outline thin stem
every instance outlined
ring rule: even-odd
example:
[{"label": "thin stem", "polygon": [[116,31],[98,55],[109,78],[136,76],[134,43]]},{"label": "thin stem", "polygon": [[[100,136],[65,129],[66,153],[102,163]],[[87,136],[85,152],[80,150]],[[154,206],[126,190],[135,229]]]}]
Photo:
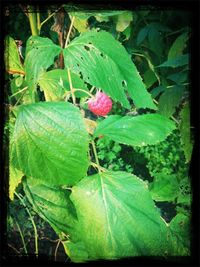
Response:
[{"label": "thin stem", "polygon": [[[59,7],[56,11],[51,14],[49,14],[47,18],[42,22],[41,22],[39,30],[40,30],[43,25],[50,19],[56,14],[54,13],[57,13],[62,7],[63,6]],[[48,13],[50,12],[49,10]]]},{"label": "thin stem", "polygon": [[97,169],[102,169],[100,170],[105,171],[106,169],[101,166],[99,166],[95,163],[94,162],[90,162],[90,165]]},{"label": "thin stem", "polygon": [[72,98],[73,104],[76,105],[76,99],[74,93],[74,89],[73,89],[71,77],[69,68],[67,68],[68,76],[70,87],[71,94]]},{"label": "thin stem", "polygon": [[28,89],[28,86],[25,87],[12,95],[9,97],[11,98],[22,92],[23,92]]},{"label": "thin stem", "polygon": [[90,93],[92,93],[96,87],[94,86],[92,86],[91,90],[90,88]]},{"label": "thin stem", "polygon": [[57,258],[57,253],[59,246],[61,242],[61,240],[59,239],[57,244],[56,247],[54,254],[55,260],[56,262]]},{"label": "thin stem", "polygon": [[72,30],[75,17],[74,15],[71,20],[71,22],[68,33],[66,39],[65,45],[64,48],[66,48],[68,44],[70,35],[71,34],[71,30]]},{"label": "thin stem", "polygon": [[37,24],[38,34],[40,34],[41,23],[40,16],[39,8],[37,5],[37,14],[36,12],[37,16]]},{"label": "thin stem", "polygon": [[14,194],[18,197],[22,204],[25,208],[29,216],[33,226],[35,237],[35,252],[37,258],[38,256],[38,234],[36,226],[32,216],[29,210],[21,196],[16,192]]},{"label": "thin stem", "polygon": [[101,171],[100,163],[99,162],[97,153],[95,144],[93,140],[91,142],[94,154],[96,162],[96,165],[99,171],[100,173]]},{"label": "thin stem", "polygon": [[87,94],[92,98],[94,98],[94,96],[90,93],[89,92],[82,89],[76,88],[73,89],[74,92],[79,91],[83,92]]},{"label": "thin stem", "polygon": [[28,254],[25,242],[23,234],[19,225],[17,221],[16,220],[15,218],[15,222],[18,228],[20,235],[23,245],[23,247],[26,255],[27,254]]},{"label": "thin stem", "polygon": [[17,105],[23,97],[25,95],[26,91],[25,89],[24,91],[19,98],[15,104],[14,107],[17,106]]}]

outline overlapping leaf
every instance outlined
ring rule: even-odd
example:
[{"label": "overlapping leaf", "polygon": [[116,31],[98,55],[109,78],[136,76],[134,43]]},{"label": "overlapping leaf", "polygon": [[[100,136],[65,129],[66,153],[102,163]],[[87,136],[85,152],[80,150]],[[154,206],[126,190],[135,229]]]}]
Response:
[{"label": "overlapping leaf", "polygon": [[[45,73],[41,76],[38,82],[41,88],[44,92],[45,97],[46,101],[59,101],[64,99],[64,94],[68,91],[70,90],[69,80],[68,77],[67,70],[55,69],[57,70],[52,70]],[[83,81],[84,80],[81,80],[79,76],[73,73],[71,73],[71,77],[73,88],[76,88],[88,91],[87,87]],[[78,97],[86,96],[88,95],[83,92],[78,92],[78,91],[74,94]]]},{"label": "overlapping leaf", "polygon": [[83,119],[78,109],[69,103],[63,102],[43,102],[45,103],[40,103],[21,106],[19,114],[17,119],[13,136],[11,143],[11,159],[13,166],[19,170],[23,171],[25,175],[33,177],[42,181],[42,183],[50,183],[59,185],[63,184],[72,185],[85,176],[88,165],[88,159],[87,155],[88,145],[87,133],[85,127]]},{"label": "overlapping leaf", "polygon": [[38,184],[34,178],[28,177],[23,183],[24,189],[27,197],[30,202],[37,213],[41,217],[45,220],[51,225],[58,235],[62,235],[63,232],[66,236],[73,231],[73,227],[77,221],[76,212],[72,202],[69,198],[70,191],[62,188],[53,184],[43,185],[45,184]]},{"label": "overlapping leaf", "polygon": [[[106,172],[90,176],[85,178],[74,187],[72,189],[72,193],[70,197],[76,208],[78,220],[78,230],[80,241],[76,243],[72,241],[65,242],[65,246],[69,254],[73,261],[82,261],[98,259],[115,259],[129,256],[154,255],[163,255],[167,253],[168,239],[167,235],[168,227],[161,218],[156,208],[145,183],[135,176],[124,172]],[[83,248],[80,253],[78,249],[81,243]],[[84,249],[87,253],[83,253]]]},{"label": "overlapping leaf", "polygon": [[179,86],[178,85],[168,88],[166,88],[164,92],[159,99],[158,112],[163,115],[167,117],[169,117],[173,115],[176,109],[180,102],[185,90],[184,91],[185,87],[183,86]]},{"label": "overlapping leaf", "polygon": [[161,115],[157,114],[146,114],[144,115],[136,116],[132,117],[130,116],[126,116],[122,117],[118,115],[114,115],[110,116],[98,124],[97,128],[95,132],[95,136],[103,135],[108,137],[117,142],[129,145],[136,146],[152,145],[162,141],[176,128],[174,122],[168,119]]},{"label": "overlapping leaf", "polygon": [[35,90],[38,79],[41,72],[51,66],[54,62],[55,57],[60,53],[61,49],[62,48],[58,46],[53,43],[50,39],[37,36],[31,36],[28,40],[26,49],[25,66],[26,78],[31,92]]},{"label": "overlapping leaf", "polygon": [[126,89],[133,100],[137,108],[146,108],[157,109],[150,95],[147,91],[137,70],[130,57],[122,45],[115,40],[109,33],[103,31],[99,32],[94,31],[90,31],[73,40],[64,51],[65,65],[71,68],[74,72],[78,73],[81,72],[84,80],[93,85],[100,88],[113,98],[113,99],[122,103],[125,107],[129,108],[130,106],[125,93]]},{"label": "overlapping leaf", "polygon": [[12,37],[8,36],[6,36],[5,40],[5,44],[4,59],[5,67],[6,71],[10,73],[11,74],[19,73],[20,74],[24,74],[24,69],[20,61],[20,59],[18,51],[17,46],[14,39]]}]

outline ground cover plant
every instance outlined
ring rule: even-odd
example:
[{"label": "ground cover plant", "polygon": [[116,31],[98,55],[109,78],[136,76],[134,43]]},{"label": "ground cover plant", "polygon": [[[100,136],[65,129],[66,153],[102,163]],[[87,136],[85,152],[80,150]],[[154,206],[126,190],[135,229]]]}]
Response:
[{"label": "ground cover plant", "polygon": [[[10,250],[20,255],[45,253],[56,258],[59,246],[63,246],[61,260],[69,260],[73,262],[82,262],[94,260],[113,260],[138,256],[190,256],[190,212],[192,195],[190,186],[189,167],[192,151],[192,139],[190,122],[189,51],[190,30],[189,26],[190,14],[185,12],[166,10],[110,10],[100,11],[83,9],[66,5],[46,7],[19,5],[14,7],[8,6],[4,13],[7,18],[4,56],[6,74],[5,93],[8,114],[4,129],[4,147],[9,143],[9,198],[7,222]],[[42,237],[52,241],[45,249],[42,243]],[[19,28],[20,22],[26,21],[23,32]],[[16,244],[13,240],[13,233],[20,241]],[[14,18],[17,23],[11,27]]]}]

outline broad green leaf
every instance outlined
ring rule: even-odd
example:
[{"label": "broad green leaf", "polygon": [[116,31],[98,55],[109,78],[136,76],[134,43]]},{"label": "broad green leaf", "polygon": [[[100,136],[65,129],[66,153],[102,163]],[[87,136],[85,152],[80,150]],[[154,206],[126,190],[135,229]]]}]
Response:
[{"label": "broad green leaf", "polygon": [[170,48],[169,52],[168,53],[168,60],[171,59],[176,58],[178,56],[182,55],[183,52],[187,44],[187,41],[189,37],[188,32],[186,32],[182,34],[176,38],[176,39]]},{"label": "broad green leaf", "polygon": [[18,170],[11,165],[13,164],[9,164],[9,196],[12,201],[14,198],[14,193],[17,187],[21,182],[23,176],[23,172],[22,172],[19,170]]},{"label": "broad green leaf", "polygon": [[99,259],[115,259],[132,256],[143,256],[162,255],[167,254],[168,240],[167,234],[168,230],[167,224],[162,219],[152,200],[146,184],[137,177],[125,172],[110,172],[106,172],[87,177],[72,188],[72,193],[70,197],[76,208],[78,220],[77,230],[80,240],[77,244],[77,248],[82,244],[82,250],[85,245],[85,257],[81,250],[81,256],[78,249],[74,250],[76,246],[76,242],[70,241],[64,244],[69,254],[73,261],[80,260],[80,255],[83,261]]},{"label": "broad green leaf", "polygon": [[175,174],[172,174],[168,175],[164,173],[157,173],[155,174],[154,175],[154,179],[152,183],[150,185],[150,192],[153,199],[157,201],[174,201],[177,196],[178,196],[179,192],[179,184],[177,180],[177,178]]},{"label": "broad green leaf", "polygon": [[130,24],[133,19],[133,17],[132,12],[128,11],[127,11],[123,12],[124,13],[118,15],[117,17],[116,30],[120,32],[123,32]]},{"label": "broad green leaf", "polygon": [[84,80],[89,83],[103,90],[104,91],[115,100],[120,102],[125,108],[130,108],[125,92],[127,90],[134,102],[137,108],[148,108],[157,109],[150,95],[147,91],[137,70],[130,57],[123,46],[112,37],[112,35],[104,31],[98,32],[94,31],[90,31],[83,34],[73,40],[64,51],[65,65],[69,67],[73,72],[77,73],[81,72]]},{"label": "broad green leaf", "polygon": [[26,196],[39,216],[41,217],[49,223],[58,235],[60,235],[63,233],[67,235],[74,231],[73,230],[74,225],[77,219],[75,209],[73,204],[69,198],[70,194],[70,191],[54,185],[55,184],[50,184],[46,185],[37,183],[34,178],[28,177],[24,182],[23,180],[23,185]]},{"label": "broad green leaf", "polygon": [[191,236],[190,221],[190,217],[180,213],[178,213],[172,220],[170,223],[171,239],[174,248],[172,249],[171,256],[190,256],[190,244]]},{"label": "broad green leaf", "polygon": [[177,56],[176,58],[170,59],[161,64],[162,65],[156,66],[159,67],[170,67],[174,68],[179,67],[186,65],[190,64],[189,63],[189,54],[185,54],[183,55]]},{"label": "broad green leaf", "polygon": [[160,142],[164,140],[175,128],[174,122],[161,115],[157,114],[146,114],[132,117],[130,116],[126,116],[122,117],[117,115],[113,115],[109,116],[101,122],[98,125],[94,134],[96,136],[103,135],[108,137],[117,142],[133,146],[137,146],[152,145]]},{"label": "broad green leaf", "polygon": [[29,86],[30,93],[31,95],[35,91],[36,87],[40,74],[54,63],[54,60],[56,56],[60,53],[61,49],[59,46],[54,44],[50,39],[37,36],[32,36],[28,39],[27,44],[25,60],[25,69],[27,82]]},{"label": "broad green leaf", "polygon": [[4,58],[5,68],[8,73],[12,74],[17,73],[25,75],[24,69],[20,61],[20,57],[19,55],[17,46],[14,39],[12,37],[8,36],[6,36],[5,41],[5,45]]},{"label": "broad green leaf", "polygon": [[[70,90],[70,87],[68,77],[67,70],[55,69],[57,70],[52,70],[44,73],[40,78],[38,82],[41,88],[44,92],[45,97],[46,101],[59,101],[65,99],[63,98],[65,93]],[[73,88],[81,89],[87,91],[88,91],[87,87],[83,81],[84,80],[81,80],[79,76],[73,73],[71,73],[71,77]],[[74,92],[77,97],[87,96],[88,95],[81,92]]]},{"label": "broad green leaf", "polygon": [[186,103],[180,113],[181,121],[180,126],[181,142],[183,146],[184,153],[186,160],[186,162],[189,162],[191,159],[192,152],[193,146],[193,144],[191,136],[191,132],[190,117],[190,110],[189,103]]},{"label": "broad green leaf", "polygon": [[148,32],[148,36],[149,48],[158,56],[160,56],[162,54],[164,46],[163,47],[163,42],[162,37],[159,31],[154,27],[150,27]]},{"label": "broad green leaf", "polygon": [[184,86],[180,86],[176,85],[175,86],[168,88],[166,88],[162,95],[161,95],[159,99],[158,112],[159,113],[164,116],[169,117],[173,115],[176,109],[180,103],[182,96],[183,96],[185,87]]},{"label": "broad green leaf", "polygon": [[57,185],[73,185],[85,175],[88,167],[88,158],[87,154],[88,146],[88,136],[85,128],[84,121],[79,110],[71,104],[66,102],[42,102],[37,104],[23,105],[20,107],[20,111],[18,115],[12,140],[11,141],[11,161],[14,167],[24,172],[25,175],[33,177],[40,180],[43,183],[51,183]]}]

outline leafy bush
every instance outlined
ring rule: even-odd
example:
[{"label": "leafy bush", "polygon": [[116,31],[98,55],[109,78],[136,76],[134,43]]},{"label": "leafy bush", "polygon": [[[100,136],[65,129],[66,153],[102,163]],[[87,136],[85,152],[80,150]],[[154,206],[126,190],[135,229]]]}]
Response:
[{"label": "leafy bush", "polygon": [[[19,199],[26,210],[30,208],[53,228],[68,255],[73,262],[81,262],[100,259],[107,259],[111,260],[134,256],[177,256],[190,255],[190,238],[189,233],[191,193],[188,171],[192,150],[192,144],[190,132],[189,85],[188,78],[189,68],[188,41],[191,35],[185,18],[189,15],[171,11],[127,11],[89,12],[70,9],[68,5],[63,5],[54,13],[54,25],[51,7],[41,13],[32,6],[23,6],[24,13],[29,12],[28,19],[30,23],[31,37],[28,31],[20,35],[21,31],[7,27],[8,34],[5,39],[5,67],[7,74],[6,92],[9,111],[9,119],[5,125],[5,136],[10,131],[9,154],[9,194],[11,207]],[[174,204],[176,212],[167,219],[164,213],[165,209],[162,203]],[[36,227],[31,213],[27,211],[30,216],[35,233],[35,254],[39,254]],[[113,104],[111,112],[99,111],[102,107],[100,103],[110,103],[111,99]],[[96,105],[95,109],[98,113],[93,114],[87,104],[89,99]],[[107,102],[96,100],[95,95],[104,95]],[[174,24],[171,20],[172,15],[179,19],[179,23]],[[27,44],[22,46],[19,37]],[[19,189],[23,185],[23,196]],[[94,114],[106,115],[100,118]],[[11,212],[11,218],[17,216]]]}]

